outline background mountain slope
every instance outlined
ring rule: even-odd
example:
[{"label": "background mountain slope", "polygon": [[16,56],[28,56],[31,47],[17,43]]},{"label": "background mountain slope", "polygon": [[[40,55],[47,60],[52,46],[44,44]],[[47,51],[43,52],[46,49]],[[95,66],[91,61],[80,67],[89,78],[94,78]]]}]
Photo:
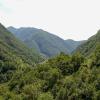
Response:
[{"label": "background mountain slope", "polygon": [[76,53],[78,51],[79,52],[86,56],[92,55],[90,54],[93,53],[96,49],[97,46],[100,45],[100,30],[96,33],[97,34],[93,36],[88,39],[88,41],[79,46],[76,50]]},{"label": "background mountain slope", "polygon": [[85,42],[87,41],[85,40],[79,41],[75,41],[71,39],[65,40],[66,44],[69,45],[70,45],[70,52],[72,52],[79,46]]},{"label": "background mountain slope", "polygon": [[81,41],[76,41],[78,42],[71,40],[66,40],[66,41],[57,36],[43,30],[34,28],[29,28],[31,27],[23,28],[25,27],[17,29],[13,27],[8,27],[8,30],[14,34],[16,35],[14,36],[16,36],[23,41],[24,41],[25,45],[26,43],[28,47],[33,48],[37,51],[43,53],[41,54],[45,54],[45,55],[50,57],[58,54],[61,52],[70,53],[80,44],[81,44]]},{"label": "background mountain slope", "polygon": [[53,56],[61,52],[69,53],[68,52],[68,50],[64,41],[62,41],[64,40],[54,35],[40,29],[32,28],[22,28],[16,29],[11,27],[7,28],[19,38],[27,44],[30,48],[34,48],[38,51],[39,51],[44,54],[48,56]]}]

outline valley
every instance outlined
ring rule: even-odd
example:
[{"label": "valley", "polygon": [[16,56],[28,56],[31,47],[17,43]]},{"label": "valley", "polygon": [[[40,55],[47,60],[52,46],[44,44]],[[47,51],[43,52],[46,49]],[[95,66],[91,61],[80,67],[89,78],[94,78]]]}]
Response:
[{"label": "valley", "polygon": [[84,41],[75,41],[70,39],[66,40],[64,40],[61,38],[57,36],[43,30],[34,28],[29,28],[31,27],[25,28],[25,27],[17,29],[13,27],[11,27],[5,28],[1,23],[0,25],[0,100],[100,100],[100,31],[98,31],[95,35]]}]

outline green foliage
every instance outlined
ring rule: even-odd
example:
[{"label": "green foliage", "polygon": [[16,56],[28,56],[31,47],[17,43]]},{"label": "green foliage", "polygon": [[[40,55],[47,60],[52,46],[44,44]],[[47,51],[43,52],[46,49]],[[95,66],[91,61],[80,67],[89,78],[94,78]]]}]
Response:
[{"label": "green foliage", "polygon": [[[8,98],[13,100],[17,98],[20,100],[24,99],[25,100],[66,100],[99,100],[100,96],[100,72],[100,67],[97,66],[92,63],[92,59],[91,61],[86,59],[84,59],[84,57],[79,54],[78,54],[71,56],[66,55],[63,53],[62,53],[58,56],[53,58],[42,64],[40,64],[36,66],[33,68],[28,65],[23,64],[23,62],[20,62],[18,66],[20,67],[14,67],[16,68],[12,76],[12,77],[8,82],[2,83],[3,85],[0,86],[1,91],[0,92],[1,98]],[[70,68],[73,69],[72,72],[68,71]],[[11,70],[12,70],[12,68],[8,69]],[[1,65],[3,65],[2,62]],[[3,71],[2,74],[4,74]],[[70,66],[71,63],[71,68]]]},{"label": "green foliage", "polygon": [[37,100],[54,100],[53,97],[51,93],[44,93],[40,94]]},{"label": "green foliage", "polygon": [[[51,58],[42,63],[37,64],[32,67],[33,64],[31,63],[32,59],[28,60],[27,60],[26,54],[25,56],[21,56],[21,52],[19,53],[16,52],[16,49],[12,48],[15,43],[12,46],[7,44],[9,42],[0,41],[0,89],[0,100],[100,100],[100,46],[97,47],[95,51],[91,54],[90,58],[85,58],[79,53],[77,53],[71,56],[65,54],[61,52],[58,56]],[[23,57],[26,57],[24,60],[23,61]],[[0,34],[3,37],[3,33],[2,35]]]},{"label": "green foliage", "polygon": [[100,30],[99,30],[96,35],[95,35],[91,37],[84,43],[77,48],[75,52],[77,52],[77,51],[86,56],[90,56],[94,51],[95,53],[95,51],[97,47],[97,45],[100,45]]},{"label": "green foliage", "polygon": [[61,53],[60,55],[52,59],[49,59],[48,61],[51,66],[56,67],[60,69],[63,75],[68,75],[73,73],[73,68],[71,67],[73,67],[70,62],[71,62],[71,57],[68,55],[63,54],[65,53]]},{"label": "green foliage", "polygon": [[15,56],[19,57],[25,62],[33,65],[35,63],[42,61],[43,59],[39,54],[34,51],[34,49],[31,49],[27,48],[25,44],[16,38],[15,39],[14,35],[9,32],[5,27],[0,24],[0,54],[1,58],[3,54],[4,57],[7,53],[7,56],[10,52],[11,55],[17,55]]},{"label": "green foliage", "polygon": [[98,45],[93,55],[92,65],[93,64],[95,66],[100,67],[100,46]]},{"label": "green foliage", "polygon": [[72,55],[71,62],[75,73],[78,69],[79,69],[82,63],[84,63],[85,59],[80,53],[75,53],[77,54]]}]

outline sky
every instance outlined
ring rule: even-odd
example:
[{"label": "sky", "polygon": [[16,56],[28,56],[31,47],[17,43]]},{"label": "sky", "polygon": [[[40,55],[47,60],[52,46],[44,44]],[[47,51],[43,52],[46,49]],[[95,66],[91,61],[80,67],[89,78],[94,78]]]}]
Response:
[{"label": "sky", "polygon": [[37,28],[42,29],[49,32],[59,36],[64,39],[84,40],[88,39],[88,38],[96,33],[100,28],[100,0],[0,0],[0,23],[7,27],[9,26],[13,26],[17,28],[22,27],[33,27]]}]

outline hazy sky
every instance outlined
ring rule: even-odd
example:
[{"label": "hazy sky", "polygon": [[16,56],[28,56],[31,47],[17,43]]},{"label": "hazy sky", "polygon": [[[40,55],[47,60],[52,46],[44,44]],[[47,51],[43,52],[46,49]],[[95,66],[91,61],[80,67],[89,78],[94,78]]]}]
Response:
[{"label": "hazy sky", "polygon": [[0,0],[0,22],[6,26],[6,27],[8,26],[21,27],[21,26],[25,27],[29,26],[43,29],[50,32],[55,34],[65,39],[71,38],[72,39],[77,40],[81,40],[86,39],[96,33],[97,30],[100,29],[100,0]]}]

